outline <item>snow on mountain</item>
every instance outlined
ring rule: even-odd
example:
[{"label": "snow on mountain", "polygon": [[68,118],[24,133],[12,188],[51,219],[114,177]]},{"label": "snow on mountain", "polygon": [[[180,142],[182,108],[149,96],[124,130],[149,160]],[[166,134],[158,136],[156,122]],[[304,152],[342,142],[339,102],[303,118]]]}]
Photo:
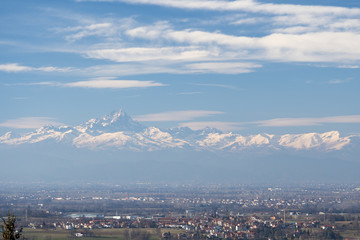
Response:
[{"label": "snow on mountain", "polygon": [[239,134],[227,133],[222,134],[216,133],[211,133],[206,136],[206,138],[202,140],[197,142],[200,146],[211,148],[214,148],[218,150],[222,149],[226,150],[237,151],[245,149],[251,147],[270,147],[270,141],[275,136],[266,134],[260,134],[247,136],[243,136]]},{"label": "snow on mountain", "polygon": [[231,148],[233,150],[238,150],[242,148],[253,146],[255,147],[266,146],[268,147],[272,138],[268,135],[264,135],[259,134],[255,135],[252,135],[247,137],[241,136],[237,136],[235,141],[231,145],[227,146],[227,148]]},{"label": "snow on mountain", "polygon": [[150,142],[160,147],[174,148],[175,147],[182,148],[183,146],[189,144],[184,140],[178,139],[173,137],[170,133],[161,131],[161,130],[155,127],[150,127],[145,130],[142,134],[137,135],[139,140],[144,140],[142,139],[147,138],[149,143]]},{"label": "snow on mountain", "polygon": [[29,133],[22,135],[18,137],[16,136],[12,136],[12,133],[10,132],[7,133],[1,137],[0,138],[0,143],[11,145],[16,145],[28,143],[35,143],[47,140],[53,139],[58,142],[64,140],[65,136],[73,132],[73,130],[71,127],[63,126],[61,127],[43,127],[38,129],[34,132]]},{"label": "snow on mountain", "polygon": [[3,142],[4,142],[11,138],[12,134],[11,132],[8,132],[6,133],[2,136],[0,136],[0,143]]},{"label": "snow on mountain", "polygon": [[189,128],[176,128],[165,131],[155,127],[146,127],[135,121],[121,110],[99,119],[91,119],[85,123],[74,127],[65,126],[57,127],[53,127],[49,126],[40,128],[33,132],[18,136],[14,136],[11,132],[9,132],[0,137],[0,144],[10,145],[31,144],[47,141],[52,141],[63,144],[69,144],[78,148],[101,149],[106,149],[111,148],[134,151],[151,151],[167,149],[190,149],[215,151],[219,150],[232,151],[240,151],[248,149],[258,148],[278,150],[285,149],[304,150],[315,149],[325,151],[332,151],[341,150],[344,146],[349,145],[352,140],[351,136],[341,138],[339,132],[335,131],[323,133],[288,134],[280,136],[265,134],[261,134],[246,136],[234,133],[223,133],[216,129],[212,129],[208,128],[194,131]]},{"label": "snow on mountain", "polygon": [[166,131],[168,132],[173,136],[177,138],[179,138],[187,140],[192,141],[195,139],[199,140],[203,139],[203,137],[208,135],[209,134],[216,134],[214,133],[222,134],[222,132],[220,130],[213,128],[206,127],[206,128],[198,130],[193,130],[188,127],[181,127],[177,128],[172,128]]},{"label": "snow on mountain", "polygon": [[304,149],[319,148],[321,147],[327,150],[340,150],[346,145],[350,143],[350,137],[345,137],[341,138],[339,132],[335,131],[323,133],[322,134],[314,133],[301,134],[291,135],[289,134],[281,136],[279,141],[279,145],[286,147],[298,149]]},{"label": "snow on mountain", "polygon": [[94,136],[91,135],[87,133],[83,133],[78,136],[78,137],[74,138],[73,143],[76,147],[81,148],[90,148],[92,149],[101,148],[105,146],[110,146],[108,147],[115,146],[113,147],[119,146],[117,147],[123,146],[132,138],[126,135],[122,132],[116,132],[114,133],[104,133],[100,135]]},{"label": "snow on mountain", "polygon": [[80,132],[86,133],[84,132],[95,134],[107,132],[130,131],[130,132],[135,131],[140,131],[146,128],[142,125],[139,122],[135,121],[130,117],[122,110],[107,115],[100,119],[91,119],[85,123],[74,128]]},{"label": "snow on mountain", "polygon": [[223,148],[223,146],[229,144],[229,142],[233,142],[234,140],[234,135],[231,133],[222,134],[216,133],[209,133],[203,140],[197,141],[198,145],[206,148],[211,147],[209,148],[213,147],[219,149]]},{"label": "snow on mountain", "polygon": [[124,149],[136,151],[146,150],[149,151],[159,150],[167,148],[182,148],[186,143],[185,141],[178,139],[174,139],[168,132],[162,132],[159,128],[151,127],[146,129],[142,132],[132,132],[134,133],[128,132],[126,133],[121,131],[112,133],[104,133],[94,136],[87,133],[81,133],[78,137],[74,138],[73,143],[76,147],[81,148],[101,149],[110,147],[114,147],[120,149]]}]

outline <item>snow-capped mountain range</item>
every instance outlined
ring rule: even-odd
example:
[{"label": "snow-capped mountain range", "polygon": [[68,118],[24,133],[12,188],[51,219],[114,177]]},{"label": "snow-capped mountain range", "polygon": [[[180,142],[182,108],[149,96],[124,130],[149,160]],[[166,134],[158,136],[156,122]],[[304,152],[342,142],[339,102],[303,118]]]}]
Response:
[{"label": "snow-capped mountain range", "polygon": [[0,137],[0,145],[13,145],[32,144],[44,142],[52,142],[71,145],[77,148],[98,149],[114,149],[136,151],[152,151],[170,149],[187,149],[196,150],[217,151],[221,150],[234,152],[257,148],[273,150],[291,149],[296,150],[304,150],[335,151],[343,149],[346,146],[351,144],[353,138],[360,138],[357,136],[349,136],[341,137],[338,131],[319,133],[291,134],[281,135],[260,134],[247,136],[235,133],[224,133],[216,129],[191,130],[190,128],[175,128],[167,130],[161,130],[155,127],[146,127],[129,117],[124,111],[120,110],[104,117],[100,119],[91,119],[85,123],[75,127],[67,126],[53,127],[55,126],[46,126],[29,133],[18,136],[9,132]]}]

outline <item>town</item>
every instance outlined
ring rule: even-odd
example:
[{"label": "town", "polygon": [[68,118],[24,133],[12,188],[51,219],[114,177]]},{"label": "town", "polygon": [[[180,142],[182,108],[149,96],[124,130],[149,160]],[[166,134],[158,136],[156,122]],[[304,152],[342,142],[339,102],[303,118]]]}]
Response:
[{"label": "town", "polygon": [[209,186],[181,185],[171,186],[146,183],[139,183],[131,185],[107,185],[66,187],[62,186],[55,186],[21,187],[8,185],[2,188],[0,195],[0,210],[3,217],[10,211],[17,217],[17,224],[24,229],[24,235],[30,239],[40,239],[36,234],[41,233],[51,239],[52,233],[57,232],[76,238],[99,238],[100,232],[118,229],[124,239],[282,239],[354,239],[360,232],[359,222],[360,218],[360,188],[356,185],[269,186],[213,185]]}]

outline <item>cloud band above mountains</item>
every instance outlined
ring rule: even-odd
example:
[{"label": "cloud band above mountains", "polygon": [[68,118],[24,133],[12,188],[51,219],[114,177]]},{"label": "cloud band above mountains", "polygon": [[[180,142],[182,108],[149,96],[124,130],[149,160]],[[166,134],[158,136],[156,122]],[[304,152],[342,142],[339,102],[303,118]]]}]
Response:
[{"label": "cloud band above mountains", "polygon": [[46,126],[59,126],[63,124],[59,122],[54,118],[48,117],[21,117],[23,118],[14,119],[10,119],[2,123],[0,123],[0,127],[12,128],[19,129],[35,129],[40,128]]}]

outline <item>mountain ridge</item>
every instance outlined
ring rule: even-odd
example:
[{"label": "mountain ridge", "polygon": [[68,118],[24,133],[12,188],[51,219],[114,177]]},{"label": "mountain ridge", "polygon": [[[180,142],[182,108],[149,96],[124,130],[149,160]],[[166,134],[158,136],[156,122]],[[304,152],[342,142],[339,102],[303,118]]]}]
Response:
[{"label": "mountain ridge", "polygon": [[46,141],[54,141],[61,144],[69,144],[77,148],[100,149],[112,149],[136,151],[156,151],[168,149],[185,149],[215,151],[226,151],[239,152],[250,149],[259,148],[267,149],[275,151],[280,151],[284,149],[301,150],[338,151],[351,144],[353,138],[359,138],[359,136],[349,136],[341,137],[339,131],[331,131],[323,133],[311,133],[295,134],[273,135],[264,133],[246,136],[236,133],[229,132],[225,133],[217,129],[211,128],[206,128],[199,130],[193,130],[187,127],[162,130],[156,127],[146,127],[140,123],[134,120],[121,109],[101,118],[93,118],[84,123],[74,127],[68,126],[62,126],[58,127],[50,126],[45,126],[31,132],[19,136],[13,135],[10,131],[0,137],[0,144],[5,145],[12,145],[33,144]]}]

